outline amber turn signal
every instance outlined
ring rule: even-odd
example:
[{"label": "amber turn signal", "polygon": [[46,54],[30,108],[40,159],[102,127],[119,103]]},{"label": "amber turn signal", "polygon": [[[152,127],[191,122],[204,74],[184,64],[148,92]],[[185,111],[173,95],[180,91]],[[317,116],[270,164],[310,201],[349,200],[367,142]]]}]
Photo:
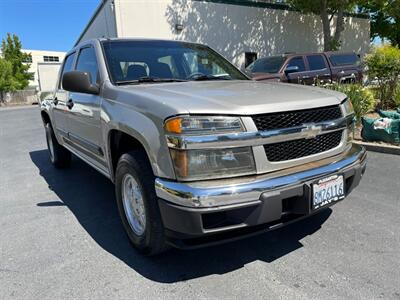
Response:
[{"label": "amber turn signal", "polygon": [[182,119],[180,118],[169,119],[165,124],[165,128],[167,132],[179,134],[182,133]]}]

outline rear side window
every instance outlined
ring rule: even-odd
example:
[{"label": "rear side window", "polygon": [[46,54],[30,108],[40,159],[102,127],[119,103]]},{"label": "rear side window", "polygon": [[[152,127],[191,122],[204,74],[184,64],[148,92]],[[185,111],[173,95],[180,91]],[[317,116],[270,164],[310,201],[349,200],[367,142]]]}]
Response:
[{"label": "rear side window", "polygon": [[[71,54],[65,58],[62,72],[61,77],[67,72],[72,71],[73,65],[75,54],[76,53],[73,53]],[[62,80],[60,80],[59,86],[61,89],[62,81]]]},{"label": "rear side window", "polygon": [[295,57],[290,60],[287,66],[288,67],[292,67],[296,66],[298,67],[298,71],[296,72],[304,72],[305,70],[305,66],[304,61],[302,57]]},{"label": "rear side window", "polygon": [[311,56],[307,56],[307,58],[310,70],[321,70],[326,68],[326,65],[324,57],[321,55],[309,55]]},{"label": "rear side window", "polygon": [[329,57],[329,58],[332,64],[332,65],[336,66],[347,65],[357,65],[357,67],[360,63],[360,58],[355,54],[334,54]]},{"label": "rear side window", "polygon": [[86,47],[88,48],[84,48],[80,51],[76,67],[77,72],[78,71],[82,71],[89,72],[91,76],[91,83],[94,84],[97,82],[98,67],[94,48],[90,47]]}]

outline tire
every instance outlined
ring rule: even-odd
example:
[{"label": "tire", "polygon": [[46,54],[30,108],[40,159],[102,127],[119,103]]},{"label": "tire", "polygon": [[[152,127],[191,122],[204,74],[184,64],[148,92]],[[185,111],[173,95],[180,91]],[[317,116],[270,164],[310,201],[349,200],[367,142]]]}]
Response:
[{"label": "tire", "polygon": [[119,214],[121,218],[123,226],[128,236],[130,241],[139,252],[145,255],[154,255],[159,254],[167,249],[165,241],[164,230],[154,186],[155,177],[154,177],[150,163],[144,150],[134,150],[121,156],[118,162],[115,177],[115,185],[116,197]]},{"label": "tire", "polygon": [[69,167],[71,162],[71,152],[69,151],[59,144],[55,136],[54,132],[50,123],[45,124],[46,138],[49,153],[50,159],[52,163],[56,168],[61,169]]}]

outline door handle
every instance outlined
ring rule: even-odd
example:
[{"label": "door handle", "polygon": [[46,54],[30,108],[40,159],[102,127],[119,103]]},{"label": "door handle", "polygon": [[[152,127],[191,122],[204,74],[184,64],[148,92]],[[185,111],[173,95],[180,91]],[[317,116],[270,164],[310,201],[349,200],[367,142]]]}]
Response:
[{"label": "door handle", "polygon": [[66,104],[66,106],[70,109],[72,109],[74,105],[74,103],[72,99],[69,99]]},{"label": "door handle", "polygon": [[58,102],[58,98],[56,96],[53,100],[53,104],[57,106]]}]

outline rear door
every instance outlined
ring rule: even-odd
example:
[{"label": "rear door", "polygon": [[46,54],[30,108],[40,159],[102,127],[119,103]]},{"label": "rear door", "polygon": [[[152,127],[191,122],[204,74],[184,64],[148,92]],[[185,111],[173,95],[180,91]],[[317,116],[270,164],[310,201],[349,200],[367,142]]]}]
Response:
[{"label": "rear door", "polygon": [[295,72],[291,72],[293,73],[286,74],[287,78],[290,83],[302,84],[307,77],[308,77],[306,67],[303,56],[297,56],[290,58],[285,67],[285,70],[290,67],[296,67],[299,69]]},{"label": "rear door", "polygon": [[330,82],[332,78],[331,77],[331,72],[329,68],[328,64],[324,55],[320,54],[314,54],[310,55],[306,55],[306,59],[308,67],[308,74],[309,76],[306,80],[305,78],[306,84],[315,84],[317,79],[318,80],[323,83]]},{"label": "rear door", "polygon": [[62,86],[62,77],[64,73],[73,70],[74,63],[75,57],[75,52],[68,55],[64,60],[63,66],[60,75],[56,90],[52,108],[53,118],[52,123],[55,131],[58,136],[67,137],[68,132],[67,119],[68,109],[66,105],[69,98],[69,92],[64,90]]},{"label": "rear door", "polygon": [[[87,94],[83,93],[71,92],[69,96],[70,105],[68,111],[68,135],[73,147],[87,157],[98,162],[104,163],[104,159],[103,150],[101,146],[101,133],[100,111],[101,97],[98,95]],[[98,67],[98,63],[94,47],[90,45],[82,47],[77,54],[76,65],[75,70],[88,72],[91,77],[92,84],[99,84],[100,81]]]}]

